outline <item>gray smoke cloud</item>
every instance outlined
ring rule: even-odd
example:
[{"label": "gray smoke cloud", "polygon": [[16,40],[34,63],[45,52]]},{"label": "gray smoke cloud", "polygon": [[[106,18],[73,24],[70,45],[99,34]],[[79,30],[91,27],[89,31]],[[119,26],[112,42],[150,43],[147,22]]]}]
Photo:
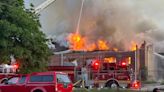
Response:
[{"label": "gray smoke cloud", "polygon": [[[111,45],[116,46],[122,49],[128,48],[131,43],[130,43],[132,40],[140,44],[145,40],[150,43],[154,43],[157,48],[157,51],[164,51],[163,47],[158,45],[160,45],[159,43],[164,41],[164,35],[163,37],[164,32],[162,27],[163,27],[164,22],[162,22],[162,15],[164,15],[160,10],[164,10],[162,2],[164,2],[163,0],[85,0],[83,10],[80,26],[80,33],[88,38],[90,42],[94,42],[98,39],[100,39],[107,40]],[[44,10],[41,13],[41,14],[40,18],[42,26],[42,30],[49,36],[53,37],[59,41],[63,44],[64,44],[66,40],[66,36],[71,33],[76,31],[76,28],[80,10],[82,0],[57,0],[56,2],[52,4]],[[31,0],[36,6],[40,3],[44,1],[45,0]],[[155,44],[158,43],[157,45]]]}]

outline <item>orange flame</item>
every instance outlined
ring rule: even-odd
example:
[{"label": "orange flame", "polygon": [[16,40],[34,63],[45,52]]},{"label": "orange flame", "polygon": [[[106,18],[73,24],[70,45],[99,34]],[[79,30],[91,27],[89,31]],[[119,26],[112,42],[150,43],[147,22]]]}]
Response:
[{"label": "orange flame", "polygon": [[70,49],[77,50],[83,50],[85,45],[85,38],[82,38],[81,35],[80,36],[77,32],[76,34],[70,34],[68,38],[69,41],[71,45],[70,44]]},{"label": "orange flame", "polygon": [[74,35],[73,33],[68,36],[68,40],[70,44],[70,49],[77,51],[86,51],[101,50],[109,50],[109,48],[106,41],[102,40],[98,40],[96,43],[92,43],[88,42],[86,37],[82,37],[79,33],[75,33]]},{"label": "orange flame", "polygon": [[99,50],[109,50],[109,47],[107,46],[107,42],[102,40],[98,40],[98,46]]},{"label": "orange flame", "polygon": [[109,63],[116,63],[116,58],[114,57],[106,57],[108,58],[104,58],[104,62]]},{"label": "orange flame", "polygon": [[91,45],[90,43],[87,47],[87,50],[90,51],[92,51],[96,49],[96,46],[93,42]]},{"label": "orange flame", "polygon": [[113,50],[117,52],[118,50],[118,48],[113,48]]},{"label": "orange flame", "polygon": [[[70,43],[69,47],[70,46],[69,48],[76,51],[87,51],[102,50],[110,50],[110,49],[114,51],[118,51],[119,49],[115,47],[111,48],[111,46],[110,48],[108,42],[104,40],[100,39],[99,39],[95,42],[89,42],[88,38],[80,35],[79,33],[71,33],[68,37],[69,45]],[[131,41],[131,44],[129,48],[130,51],[134,51],[137,50],[137,43],[135,41]]]},{"label": "orange flame", "polygon": [[130,50],[133,51],[137,50],[137,43],[133,41],[131,41],[131,45]]}]

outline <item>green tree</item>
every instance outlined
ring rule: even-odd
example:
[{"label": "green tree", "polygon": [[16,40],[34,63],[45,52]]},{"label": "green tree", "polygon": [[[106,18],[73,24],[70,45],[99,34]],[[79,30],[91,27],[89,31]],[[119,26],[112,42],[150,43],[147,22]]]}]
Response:
[{"label": "green tree", "polygon": [[40,30],[41,27],[39,22],[38,20],[38,16],[35,14],[24,8],[23,0],[0,0],[0,63],[9,63],[10,59],[10,55],[14,55],[14,56],[18,61],[20,68],[20,72],[23,73],[28,73],[34,71],[42,71],[46,69],[48,58],[50,54],[50,51],[46,43],[46,38],[45,34],[41,31]]}]

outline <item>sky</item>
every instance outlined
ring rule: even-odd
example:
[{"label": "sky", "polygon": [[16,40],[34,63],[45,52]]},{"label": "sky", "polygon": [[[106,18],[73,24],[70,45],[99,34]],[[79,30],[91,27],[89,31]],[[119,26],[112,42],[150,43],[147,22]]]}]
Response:
[{"label": "sky", "polygon": [[[82,17],[82,21],[91,15],[86,9],[91,10],[92,13],[95,13],[94,16],[97,16],[98,12],[103,13],[100,11],[104,11],[109,5],[110,9],[113,9],[112,14],[114,12],[117,17],[116,18],[120,19],[120,21],[126,21],[128,18],[125,20],[124,17],[126,17],[126,13],[127,13],[127,17],[131,17],[128,19],[132,20],[134,18],[133,22],[127,23],[127,26],[129,25],[132,27],[137,24],[134,22],[139,22],[144,21],[143,26],[144,26],[144,30],[145,32],[140,32],[140,36],[143,33],[149,36],[150,37],[146,37],[146,39],[152,38],[151,41],[153,38],[153,45],[154,43],[157,48],[160,48],[164,51],[163,47],[164,43],[164,36],[163,38],[164,32],[164,0],[85,0],[84,4],[84,8],[85,12],[89,14],[83,14]],[[52,4],[41,12],[40,20],[42,27],[43,32],[48,36],[53,37],[57,37],[57,39],[63,39],[68,33],[73,32],[69,30],[73,30],[76,29],[76,25],[78,20],[79,13],[81,2],[81,0],[56,0],[56,2]],[[26,8],[29,8],[29,3],[33,3],[35,7],[45,1],[46,0],[25,0],[25,4]],[[121,25],[117,28],[126,28],[124,29],[130,30],[120,24]],[[116,21],[112,21],[118,25],[119,25],[118,20],[115,22]],[[123,16],[121,16],[121,19],[119,14],[123,14]],[[148,30],[145,31],[145,28],[149,30],[147,31]],[[108,16],[111,14],[107,14]],[[135,25],[131,25],[131,23],[133,24]],[[114,16],[110,17],[113,18],[113,17]],[[110,20],[109,17],[108,20]],[[122,13],[117,13],[120,12]]]},{"label": "sky", "polygon": [[[156,21],[154,22],[158,24],[158,26],[161,26],[159,27],[164,28],[164,17],[163,19],[164,15],[164,11],[163,13],[164,9],[164,0],[118,0],[122,2],[126,1],[130,1],[134,2],[131,4],[138,8],[139,11],[145,16],[149,17],[149,18],[153,20],[151,21]],[[36,6],[37,6],[46,0],[24,0],[25,2],[26,7],[29,7],[29,4],[32,3]],[[49,8],[45,9],[45,10],[49,10],[47,9]],[[53,6],[52,4],[50,7]],[[59,3],[57,2],[56,2],[57,4]],[[79,1],[81,0],[76,0]],[[73,1],[75,0],[71,0]]]}]

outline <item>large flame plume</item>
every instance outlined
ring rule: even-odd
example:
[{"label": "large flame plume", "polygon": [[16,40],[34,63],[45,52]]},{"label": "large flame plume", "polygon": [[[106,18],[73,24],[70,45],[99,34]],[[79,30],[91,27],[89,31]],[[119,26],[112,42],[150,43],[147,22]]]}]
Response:
[{"label": "large flame plume", "polygon": [[73,33],[69,35],[68,40],[70,44],[70,49],[78,51],[86,51],[101,50],[109,50],[109,44],[104,40],[100,40],[102,39],[97,40],[97,42],[96,43],[92,43],[88,42],[87,37],[83,37],[78,33]]},{"label": "large flame plume", "polygon": [[[116,47],[111,47],[109,43],[105,40],[99,39],[95,42],[90,42],[88,39],[88,37],[85,37],[76,32],[77,33],[72,33],[68,36],[68,40],[70,45],[69,46],[71,47],[68,47],[72,50],[79,51],[87,51],[102,50],[107,50],[118,51],[118,48]],[[129,49],[130,51],[134,51],[138,48],[136,48],[137,44],[135,41],[131,41],[131,46],[130,44]]]}]

